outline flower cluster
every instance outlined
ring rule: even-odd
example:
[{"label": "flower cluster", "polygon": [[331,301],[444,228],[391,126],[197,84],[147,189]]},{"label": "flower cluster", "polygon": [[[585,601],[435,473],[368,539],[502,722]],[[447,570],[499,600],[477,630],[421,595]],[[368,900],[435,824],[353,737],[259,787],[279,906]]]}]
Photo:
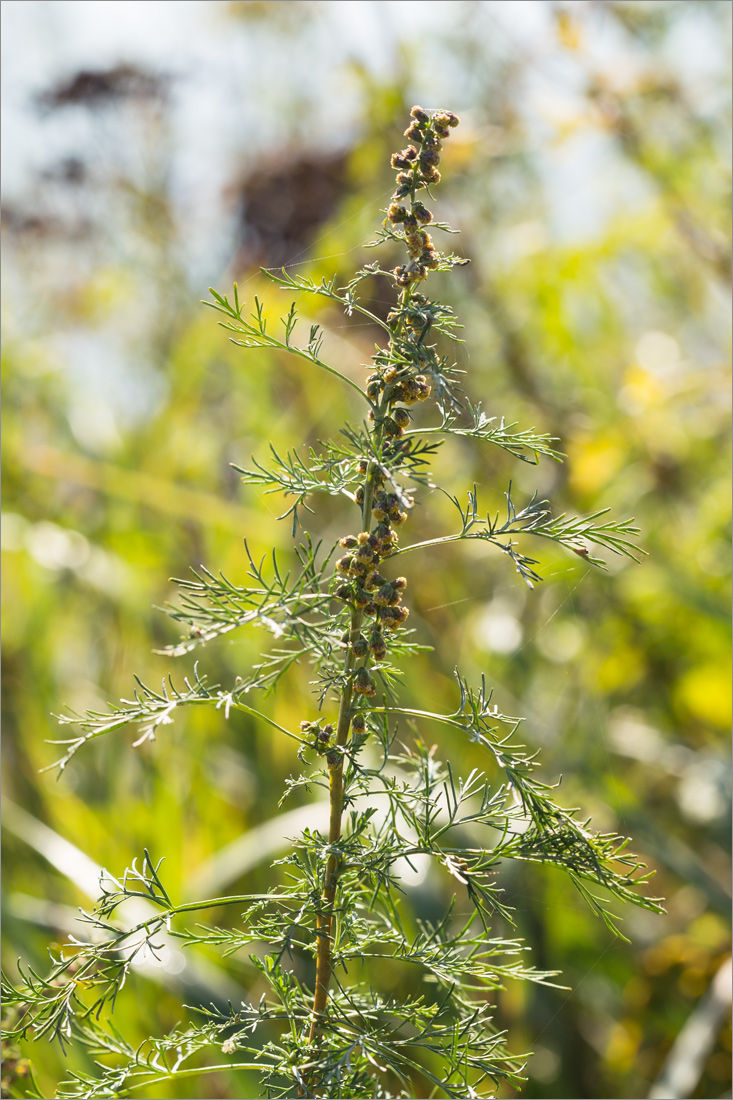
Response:
[{"label": "flower cluster", "polygon": [[[397,184],[387,216],[392,227],[402,225],[409,256],[409,261],[393,270],[398,286],[406,287],[426,279],[428,271],[439,267],[440,258],[430,236],[423,227],[432,221],[432,214],[415,196],[417,191],[440,181],[438,167],[443,140],[449,136],[450,129],[458,125],[459,119],[453,112],[439,111],[431,114],[416,105],[411,112],[412,121],[405,134],[414,144],[393,155],[391,163],[398,170]],[[410,210],[400,201],[410,196]]]},{"label": "flower cluster", "polygon": [[[416,196],[416,192],[438,182],[441,144],[459,119],[448,111],[429,112],[414,106],[406,136],[414,143],[392,156],[392,166],[398,170],[397,187],[387,214],[395,237],[404,240],[410,258],[392,273],[401,295],[387,319],[391,334],[388,348],[378,350],[373,359],[376,368],[367,379],[365,392],[372,405],[369,415],[375,454],[395,470],[403,463],[412,443],[402,438],[412,419],[408,407],[425,400],[432,390],[424,372],[436,369],[435,349],[424,341],[433,321],[434,308],[428,299],[413,288],[440,264],[440,257],[424,226],[432,222],[432,214]],[[355,502],[361,506],[364,526],[370,518],[374,529],[341,538],[340,545],[347,551],[335,564],[339,582],[333,595],[352,606],[351,628],[341,638],[350,655],[350,678],[355,695],[373,697],[378,689],[369,670],[369,661],[383,662],[387,652],[386,637],[405,622],[410,612],[400,603],[407,581],[402,577],[389,581],[380,572],[381,561],[393,553],[397,542],[396,529],[407,520],[411,499],[405,494],[387,490],[385,468],[377,461],[364,459],[360,462],[358,472],[365,478],[355,495]],[[352,728],[358,732],[356,721],[361,717],[357,709],[352,718]],[[364,618],[374,619],[373,625],[363,633]],[[400,203],[409,195],[410,209]],[[396,226],[403,226],[401,235],[394,232]]]},{"label": "flower cluster", "polygon": [[[349,647],[358,666],[353,680],[355,693],[366,696],[376,695],[376,687],[367,666],[370,657],[377,662],[386,658],[387,649],[384,631],[394,631],[406,621],[409,611],[399,604],[407,582],[403,576],[389,582],[379,571],[380,561],[391,553],[396,541],[396,535],[390,523],[402,522],[408,517],[401,510],[396,496],[379,491],[375,494],[372,514],[378,522],[372,532],[362,532],[358,536],[348,535],[340,540],[340,545],[350,551],[338,560],[335,567],[342,576],[350,578],[351,583],[340,583],[334,594],[349,603],[359,616],[358,627],[342,635],[342,643]],[[368,635],[361,631],[363,617],[373,618],[374,622]]]},{"label": "flower cluster", "polygon": [[310,735],[313,739],[312,746],[320,755],[324,755],[328,753],[331,748],[332,744],[334,729],[333,725],[329,724],[322,725],[318,722],[312,722],[305,720],[300,723],[299,728],[302,733]]}]

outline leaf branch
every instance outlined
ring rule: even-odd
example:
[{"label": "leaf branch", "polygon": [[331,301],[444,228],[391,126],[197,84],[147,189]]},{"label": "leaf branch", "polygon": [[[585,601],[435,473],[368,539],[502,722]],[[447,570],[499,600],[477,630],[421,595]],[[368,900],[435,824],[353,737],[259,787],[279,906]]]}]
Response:
[{"label": "leaf branch", "polygon": [[243,336],[242,340],[231,338],[233,343],[246,348],[260,347],[273,348],[289,352],[313,364],[344,382],[357,392],[361,398],[371,404],[361,388],[351,379],[322,360],[319,356],[322,339],[322,333],[318,325],[312,325],[307,345],[303,347],[292,342],[293,333],[298,320],[295,305],[291,304],[290,311],[281,319],[284,329],[284,340],[267,331],[267,321],[264,315],[262,304],[255,295],[254,309],[248,320],[243,314],[244,305],[239,305],[237,285],[234,283],[234,305],[230,303],[227,297],[210,288],[214,301],[201,303],[233,319],[231,322],[219,322],[222,327]]}]

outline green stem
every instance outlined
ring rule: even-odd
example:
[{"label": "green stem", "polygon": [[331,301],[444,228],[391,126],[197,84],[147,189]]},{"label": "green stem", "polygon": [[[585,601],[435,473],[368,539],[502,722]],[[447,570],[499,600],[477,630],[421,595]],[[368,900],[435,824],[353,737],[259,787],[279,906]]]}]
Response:
[{"label": "green stem", "polygon": [[[343,809],[343,753],[339,753],[338,761],[330,768],[330,793],[329,852],[317,921],[317,956],[314,1001],[308,1041],[310,1046],[317,1042],[325,1016],[332,973],[332,923],[339,876],[339,859],[334,849],[341,836]],[[336,734],[336,748],[342,750],[347,742],[351,725],[353,694],[353,674],[356,664],[352,643],[348,649],[344,664],[345,684],[340,703]],[[389,408],[393,386],[389,385],[384,388],[379,404],[374,408],[375,426],[372,433],[375,455],[380,456],[384,435],[382,421]],[[367,470],[364,487],[364,499],[362,507],[362,530],[370,529],[377,462],[371,461]],[[354,607],[351,614],[350,643],[356,642],[360,636],[364,613],[363,609]],[[411,297],[412,287],[409,283],[402,290],[399,303],[403,310]],[[415,203],[415,187],[413,182],[411,205]],[[390,333],[390,350],[397,334]]]},{"label": "green stem", "polygon": [[[339,753],[338,761],[330,769],[330,786],[329,855],[326,868],[320,906],[317,918],[317,956],[315,989],[312,1018],[308,1041],[310,1045],[316,1042],[325,1014],[332,972],[332,922],[339,875],[339,858],[333,849],[341,837],[343,810],[343,754]],[[341,698],[337,723],[335,744],[337,749],[343,749],[347,742],[351,726],[352,706],[354,692],[352,676],[357,661],[350,643],[344,662],[345,685]],[[369,526],[374,495],[374,463],[370,463],[365,480],[362,513],[363,530]],[[355,607],[352,611],[349,641],[354,644],[359,638],[364,617],[364,609]],[[374,430],[376,454],[381,446],[382,431],[378,423]],[[385,406],[382,402],[377,415],[379,420]]]}]

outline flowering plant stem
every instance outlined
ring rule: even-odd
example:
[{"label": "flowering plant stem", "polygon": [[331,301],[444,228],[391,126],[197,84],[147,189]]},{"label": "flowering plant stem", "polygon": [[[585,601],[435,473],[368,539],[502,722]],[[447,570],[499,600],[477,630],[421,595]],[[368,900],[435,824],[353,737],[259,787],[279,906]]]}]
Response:
[{"label": "flowering plant stem", "polygon": [[[287,351],[355,388],[370,409],[365,424],[341,429],[347,444],[328,441],[306,458],[294,451],[240,471],[245,482],[295,499],[286,512],[297,532],[300,510],[314,494],[349,495],[360,509],[358,532],[345,534],[324,558],[307,535],[296,549],[299,569],[283,574],[273,550],[271,572],[247,550],[249,583],[242,586],[203,567],[181,585],[181,605],[165,609],[188,632],[166,652],[178,657],[244,626],[258,625],[274,635],[279,645],[229,689],[210,685],[196,668],[182,690],[169,681],[157,692],[139,680],[135,696],[106,712],[64,715],[81,732],[63,741],[62,769],[86,743],[130,724],[139,728],[136,746],[150,740],[189,706],[240,711],[295,740],[306,772],[289,783],[289,791],[328,781],[329,835],[305,828],[285,860],[272,865],[276,884],[266,892],[175,904],[148,852],[119,879],[104,872],[96,910],[82,916],[95,935],[68,944],[45,979],[29,968],[19,986],[5,981],[6,1001],[17,1015],[9,1035],[80,1043],[95,1052],[97,1074],[70,1072],[56,1095],[91,1099],[133,1093],[167,1080],[220,1069],[220,1053],[237,1056],[230,1068],[258,1068],[265,1095],[337,1098],[493,1095],[499,1083],[521,1084],[523,1063],[491,1020],[491,999],[509,980],[553,984],[554,974],[522,961],[523,943],[490,934],[493,919],[513,920],[495,873],[508,859],[554,865],[565,872],[593,912],[619,935],[610,898],[660,911],[659,901],[643,893],[649,876],[620,835],[594,833],[554,799],[554,786],[536,778],[537,760],[515,739],[519,720],[500,713],[484,683],[472,688],[457,669],[458,706],[445,714],[398,704],[395,687],[402,660],[423,649],[406,629],[405,578],[383,576],[406,551],[477,538],[505,553],[530,588],[541,578],[518,539],[549,539],[596,565],[587,543],[638,560],[637,530],[629,520],[553,517],[545,500],[515,506],[509,485],[506,521],[480,517],[475,485],[465,507],[451,497],[460,517],[460,531],[399,548],[398,530],[407,520],[441,437],[468,436],[502,448],[521,461],[560,460],[550,437],[487,417],[460,392],[455,365],[439,353],[433,337],[457,339],[451,309],[427,298],[420,288],[431,271],[448,271],[465,260],[438,252],[425,226],[444,230],[418,196],[438,183],[441,149],[458,120],[451,112],[413,108],[406,135],[411,143],[391,159],[399,174],[379,239],[406,247],[407,260],[390,270],[368,263],[345,288],[283,273],[268,276],[284,289],[322,296],[373,320],[390,338],[375,354],[364,389],[323,361],[318,325],[303,346],[295,343],[296,306],[283,317],[284,336],[272,334],[259,300],[248,317],[235,285],[232,299],[213,290],[211,304],[241,346]],[[256,1003],[196,1005],[197,1022],[135,1048],[106,1019],[130,971],[145,951],[156,953],[167,936],[188,946],[221,946],[229,953],[247,951],[255,980],[270,991]],[[293,665],[306,659],[313,663],[318,711],[337,706],[335,722],[306,719],[290,731],[246,701],[252,692],[276,689]],[[398,719],[442,724],[484,754],[491,777],[476,768],[463,777],[418,736],[411,748],[395,752]],[[404,918],[399,863],[424,858],[455,890],[438,919]],[[385,323],[358,300],[359,284],[378,272],[399,289]],[[241,925],[179,927],[179,918],[229,906],[242,912]],[[379,988],[381,975],[368,967],[408,968],[414,977],[401,998]],[[411,408],[432,396],[439,408],[441,424],[411,429]],[[143,917],[128,925],[114,915],[129,898],[146,907]],[[184,1064],[214,1046],[210,1064],[199,1069]]]}]

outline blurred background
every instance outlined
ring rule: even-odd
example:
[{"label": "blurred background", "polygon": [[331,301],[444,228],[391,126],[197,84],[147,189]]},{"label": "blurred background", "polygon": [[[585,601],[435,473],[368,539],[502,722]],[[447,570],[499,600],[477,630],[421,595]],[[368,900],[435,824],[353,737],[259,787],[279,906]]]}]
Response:
[{"label": "blurred background", "polygon": [[[17,957],[44,971],[49,947],[78,932],[77,907],[91,906],[100,865],[118,874],[148,846],[174,899],[262,889],[287,837],[317,815],[304,792],[276,810],[285,779],[298,769],[290,746],[241,716],[188,712],[139,750],[126,730],[93,743],[61,777],[39,771],[57,758],[55,713],[131,696],[134,672],[155,686],[173,661],[150,652],[177,639],[173,624],[153,608],[175,596],[170,580],[202,564],[244,583],[246,535],[256,556],[277,545],[285,562],[293,556],[290,522],[278,523],[281,500],[242,486],[229,464],[333,435],[358,410],[297,360],[235,348],[199,300],[239,279],[241,298],[260,296],[275,319],[291,302],[257,273],[264,264],[346,282],[363,262],[390,256],[367,250],[394,184],[389,162],[414,103],[456,111],[463,121],[448,142],[434,211],[461,231],[455,246],[472,264],[431,280],[431,295],[453,305],[467,331],[458,355],[469,393],[491,414],[557,435],[568,462],[531,467],[465,441],[446,445],[436,473],[458,495],[477,481],[484,508],[499,509],[510,478],[519,501],[538,489],[560,511],[635,515],[649,556],[641,566],[611,560],[608,575],[540,546],[544,583],[530,593],[502,555],[453,548],[410,563],[411,626],[437,653],[411,661],[403,689],[414,705],[454,706],[453,664],[472,679],[484,671],[502,711],[526,716],[525,741],[541,751],[545,776],[562,779],[561,798],[605,829],[621,831],[656,872],[652,892],[665,896],[668,914],[623,913],[629,945],[613,939],[560,873],[524,864],[505,868],[504,885],[537,966],[560,969],[570,992],[511,985],[496,1002],[513,1050],[535,1049],[524,1097],[730,1097],[730,836],[729,710],[730,3],[695,0],[536,2],[297,2],[5,0],[3,22],[3,959],[13,975]],[[114,1022],[133,1043],[171,1029],[187,1004],[260,996],[246,958],[168,951],[160,966],[142,969],[117,1005]],[[302,301],[302,316],[325,327],[327,359],[361,379],[379,333],[317,300]],[[69,1068],[90,1068],[82,1053],[22,1045],[6,1051],[2,1096],[25,1095],[29,1053],[44,1096]],[[263,636],[243,633],[200,651],[200,670],[227,684],[256,659]],[[307,668],[266,705],[280,724],[295,725],[309,706]],[[188,1083],[189,1097],[255,1096],[255,1080],[223,1074]],[[447,896],[444,880],[421,871],[411,884],[410,903],[423,914],[441,910]],[[325,540],[340,536],[352,515],[329,498],[307,522]],[[414,516],[414,536],[437,534],[445,515],[426,497]],[[438,743],[464,771],[481,764],[469,745]],[[390,288],[374,279],[372,308],[387,311]],[[184,657],[171,671],[179,683],[194,667]]]}]

